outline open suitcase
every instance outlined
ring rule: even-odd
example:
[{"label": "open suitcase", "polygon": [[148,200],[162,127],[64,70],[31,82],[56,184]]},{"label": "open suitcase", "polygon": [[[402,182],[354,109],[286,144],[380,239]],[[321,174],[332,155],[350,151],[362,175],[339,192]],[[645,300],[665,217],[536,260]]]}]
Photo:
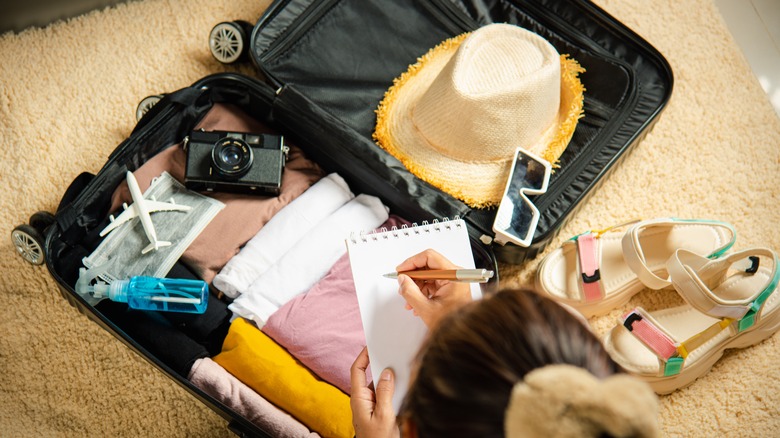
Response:
[{"label": "open suitcase", "polygon": [[[249,37],[252,59],[264,77],[259,79],[231,73],[212,75],[178,91],[165,94],[159,102],[147,110],[129,137],[114,151],[97,175],[82,174],[68,188],[53,219],[39,218],[34,225],[44,231],[43,251],[48,269],[66,300],[227,420],[231,430],[242,436],[271,436],[263,430],[194,385],[169,360],[126,330],[107,308],[92,305],[73,290],[83,258],[96,243],[95,234],[107,220],[112,193],[125,176],[162,151],[180,142],[215,104],[228,103],[237,106],[247,114],[281,132],[325,170],[340,173],[355,192],[376,195],[393,211],[411,221],[460,216],[469,224],[477,266],[496,267],[496,259],[517,264],[539,253],[587,196],[631,148],[645,136],[671,95],[672,77],[668,64],[649,44],[594,5],[584,0],[470,0],[277,0],[266,10]],[[534,200],[542,215],[531,248],[491,245],[493,210],[475,210],[409,174],[400,163],[375,145],[371,139],[375,108],[390,84],[415,59],[442,40],[492,22],[508,22],[528,28],[550,40],[561,53],[570,53],[588,72],[581,77],[586,88],[585,113],[561,161],[561,168],[553,175],[548,192]],[[383,62],[371,62],[379,55]]]}]

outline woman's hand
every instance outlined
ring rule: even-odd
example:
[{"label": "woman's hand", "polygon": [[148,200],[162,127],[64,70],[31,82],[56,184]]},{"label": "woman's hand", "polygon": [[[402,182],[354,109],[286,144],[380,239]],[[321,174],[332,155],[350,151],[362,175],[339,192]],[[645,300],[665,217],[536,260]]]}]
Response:
[{"label": "woman's hand", "polygon": [[[399,291],[406,301],[406,310],[413,310],[415,315],[419,316],[429,328],[436,324],[440,318],[452,310],[471,301],[470,284],[445,280],[426,281],[422,280],[414,281],[406,275],[398,275]],[[433,249],[428,249],[406,260],[396,267],[396,272],[424,269],[461,269]]]},{"label": "woman's hand", "polygon": [[364,347],[350,368],[351,382],[351,394],[350,401],[356,438],[383,438],[387,437],[400,438],[400,432],[396,422],[396,418],[392,404],[392,399],[394,391],[394,375],[391,369],[385,369],[381,374],[376,387],[376,392],[367,385],[366,372],[369,363],[368,350]]}]

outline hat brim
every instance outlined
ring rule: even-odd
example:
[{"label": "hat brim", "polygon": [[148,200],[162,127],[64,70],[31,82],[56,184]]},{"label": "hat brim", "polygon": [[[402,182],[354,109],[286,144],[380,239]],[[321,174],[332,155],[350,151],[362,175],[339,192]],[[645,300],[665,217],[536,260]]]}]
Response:
[{"label": "hat brim", "polygon": [[[473,208],[484,208],[498,205],[503,195],[513,156],[508,156],[504,160],[484,162],[473,162],[461,161],[441,154],[417,131],[411,116],[416,103],[455,53],[469,32],[444,41],[424,55],[404,73],[396,79],[386,93],[377,110],[377,123],[373,136],[378,145],[402,162],[409,171],[420,179],[461,200]],[[561,54],[561,100],[557,116],[542,138],[534,145],[519,145],[548,161],[556,168],[558,159],[567,146],[582,115],[584,87],[577,76],[585,70],[573,59]]]}]

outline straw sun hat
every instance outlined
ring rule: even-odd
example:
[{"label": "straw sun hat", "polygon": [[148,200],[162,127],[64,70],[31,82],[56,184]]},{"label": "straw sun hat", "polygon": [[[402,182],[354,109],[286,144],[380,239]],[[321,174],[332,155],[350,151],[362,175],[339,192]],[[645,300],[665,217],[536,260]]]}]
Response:
[{"label": "straw sun hat", "polygon": [[584,89],[577,75],[584,71],[576,61],[558,53],[550,43],[535,33],[510,24],[490,24],[479,29],[444,41],[423,56],[394,82],[377,109],[377,122],[374,138],[380,146],[398,159],[416,176],[476,208],[495,206],[500,202],[516,149],[520,147],[555,164],[567,145],[582,114]]}]

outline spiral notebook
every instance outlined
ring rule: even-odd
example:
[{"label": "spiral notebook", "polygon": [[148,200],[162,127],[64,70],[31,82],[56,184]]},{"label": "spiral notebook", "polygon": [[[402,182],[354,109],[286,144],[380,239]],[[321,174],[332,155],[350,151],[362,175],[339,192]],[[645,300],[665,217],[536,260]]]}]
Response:
[{"label": "spiral notebook", "polygon": [[[367,234],[354,235],[346,240],[370,361],[371,374],[376,379],[387,366],[394,370],[396,379],[393,406],[397,413],[410,381],[410,366],[428,330],[422,321],[404,308],[405,301],[398,293],[397,280],[385,278],[383,274],[395,271],[396,266],[406,259],[428,248],[436,250],[455,264],[464,268],[475,268],[474,261],[466,224],[462,219],[454,219],[416,225]],[[473,282],[471,286],[472,298],[477,299],[481,297],[480,285]]]}]

